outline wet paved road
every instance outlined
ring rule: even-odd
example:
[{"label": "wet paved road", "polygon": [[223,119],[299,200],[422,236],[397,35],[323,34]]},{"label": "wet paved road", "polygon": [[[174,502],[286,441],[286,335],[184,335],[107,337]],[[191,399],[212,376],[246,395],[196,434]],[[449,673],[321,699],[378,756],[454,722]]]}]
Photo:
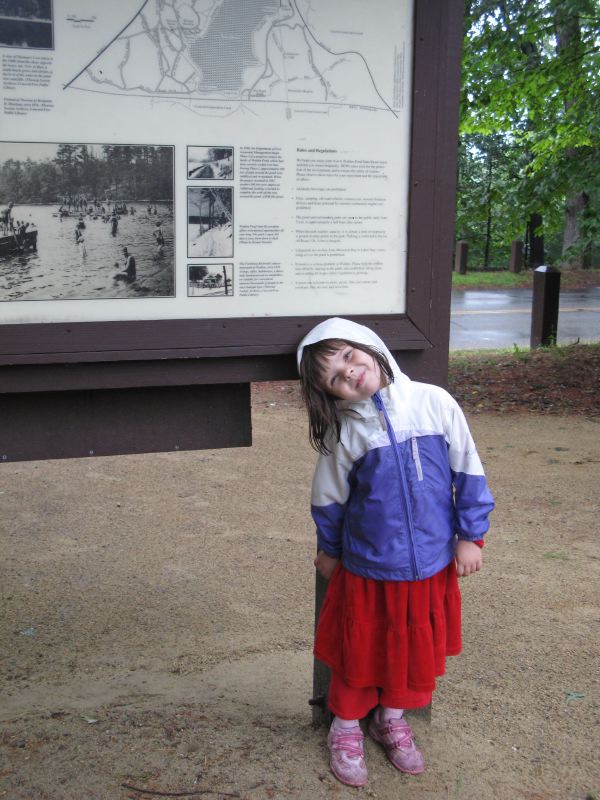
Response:
[{"label": "wet paved road", "polygon": [[[512,290],[480,291],[473,290],[453,292],[451,306],[450,349],[490,349],[520,347],[529,347],[530,337],[532,289],[513,289]],[[559,344],[567,344],[579,340],[583,342],[600,341],[600,287],[584,290],[562,290],[560,298],[557,339]]]}]

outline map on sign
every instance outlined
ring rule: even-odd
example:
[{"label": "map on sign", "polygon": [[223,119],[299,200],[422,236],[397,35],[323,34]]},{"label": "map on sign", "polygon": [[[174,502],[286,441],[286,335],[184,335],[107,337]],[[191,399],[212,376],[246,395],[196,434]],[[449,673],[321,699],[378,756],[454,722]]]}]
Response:
[{"label": "map on sign", "polygon": [[367,59],[358,48],[335,47],[319,34],[319,16],[311,13],[310,3],[303,11],[295,0],[146,0],[131,19],[64,87],[105,93],[210,102],[261,102],[359,107],[396,113],[391,100],[386,100],[377,85]]}]

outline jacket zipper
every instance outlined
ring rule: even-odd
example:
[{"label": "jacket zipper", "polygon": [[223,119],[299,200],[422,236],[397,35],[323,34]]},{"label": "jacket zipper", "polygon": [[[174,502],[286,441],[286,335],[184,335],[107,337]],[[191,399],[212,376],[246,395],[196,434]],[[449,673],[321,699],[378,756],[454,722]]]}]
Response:
[{"label": "jacket zipper", "polygon": [[379,393],[376,393],[373,397],[376,407],[385,420],[389,441],[394,453],[396,463],[403,494],[402,500],[406,518],[411,548],[411,554],[414,573],[417,580],[421,579],[416,560],[416,552],[414,536],[414,528],[411,510],[409,504],[409,493],[404,469],[400,459],[395,435],[388,415]]},{"label": "jacket zipper", "polygon": [[423,481],[423,473],[417,441],[416,437],[412,437],[411,440],[412,450],[412,454],[417,474],[418,481]]}]

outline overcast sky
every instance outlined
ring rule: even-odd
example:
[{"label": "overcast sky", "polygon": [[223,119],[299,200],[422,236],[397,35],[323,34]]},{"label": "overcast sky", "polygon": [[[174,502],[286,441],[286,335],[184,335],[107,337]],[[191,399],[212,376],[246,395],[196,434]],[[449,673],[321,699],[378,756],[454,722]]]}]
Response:
[{"label": "overcast sky", "polygon": [[[40,161],[54,158],[60,144],[34,143],[0,142],[0,162],[10,159],[25,161],[28,157],[33,161]],[[94,154],[99,155],[101,152],[101,145],[87,145],[89,150]]]}]

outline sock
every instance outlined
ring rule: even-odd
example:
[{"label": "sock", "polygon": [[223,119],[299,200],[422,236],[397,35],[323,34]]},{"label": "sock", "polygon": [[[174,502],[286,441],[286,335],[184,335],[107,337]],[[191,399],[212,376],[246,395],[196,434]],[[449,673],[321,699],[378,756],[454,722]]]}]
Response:
[{"label": "sock", "polygon": [[383,723],[388,722],[393,719],[398,719],[402,718],[403,714],[403,709],[388,707],[380,707],[378,715],[379,721]]},{"label": "sock", "polygon": [[346,720],[336,716],[334,716],[332,723],[332,727],[339,729],[347,729],[355,727],[359,725],[358,719],[350,720]]}]

